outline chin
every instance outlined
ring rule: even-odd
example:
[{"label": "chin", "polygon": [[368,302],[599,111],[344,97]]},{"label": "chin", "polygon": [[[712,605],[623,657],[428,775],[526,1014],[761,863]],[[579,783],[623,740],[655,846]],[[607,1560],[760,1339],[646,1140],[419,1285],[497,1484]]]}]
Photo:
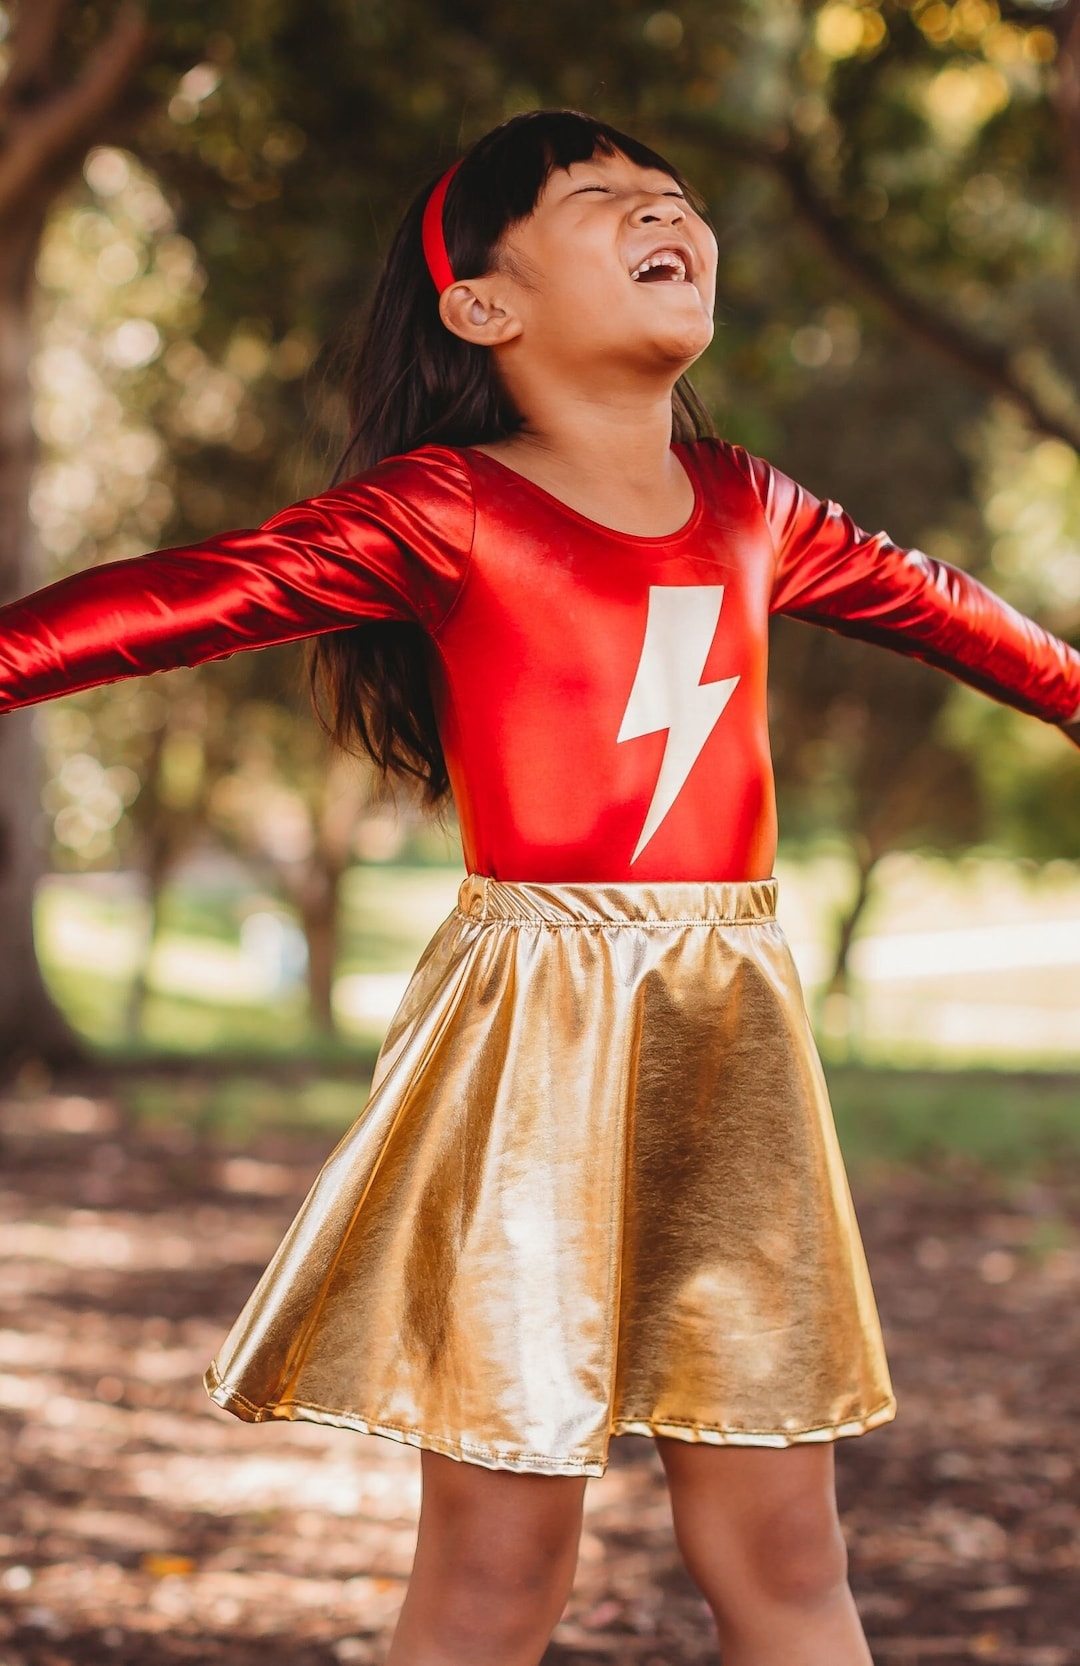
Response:
[{"label": "chin", "polygon": [[673,331],[658,344],[664,352],[666,358],[687,368],[706,350],[712,341],[714,332],[712,321],[703,319],[697,326],[688,325],[677,331]]}]

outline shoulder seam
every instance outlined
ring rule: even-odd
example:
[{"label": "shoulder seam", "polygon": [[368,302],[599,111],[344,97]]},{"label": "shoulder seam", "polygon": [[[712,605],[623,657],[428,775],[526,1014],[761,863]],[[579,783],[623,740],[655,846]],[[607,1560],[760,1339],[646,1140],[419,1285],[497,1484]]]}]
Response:
[{"label": "shoulder seam", "polygon": [[429,633],[433,640],[441,633],[460,602],[472,569],[477,520],[477,507],[475,485],[472,474],[460,453],[455,453],[454,457],[460,471],[467,483],[472,507],[472,522],[468,549],[465,555],[461,577],[457,587],[441,618],[431,628]]},{"label": "shoulder seam", "polygon": [[768,508],[759,488],[754,462],[761,462],[768,471],[773,467],[767,460],[749,452],[748,448],[734,441],[718,437],[712,442],[723,448],[731,457],[734,465],[746,481],[757,503],[774,551],[774,589],[776,572],[779,566],[779,552],[773,527],[768,512]]}]

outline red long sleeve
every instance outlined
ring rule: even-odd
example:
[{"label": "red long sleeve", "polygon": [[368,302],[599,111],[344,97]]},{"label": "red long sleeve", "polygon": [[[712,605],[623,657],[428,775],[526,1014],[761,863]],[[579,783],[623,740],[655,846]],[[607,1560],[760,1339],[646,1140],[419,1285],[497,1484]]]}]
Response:
[{"label": "red long sleeve", "polygon": [[770,609],[908,654],[944,671],[1004,703],[1051,722],[1067,723],[1080,711],[1080,654],[1007,603],[967,573],[915,549],[901,549],[884,532],[866,533],[835,501],[818,499],[763,459],[743,454],[775,544],[777,565]]},{"label": "red long sleeve", "polygon": [[469,868],[492,877],[533,881],[736,880],[767,877],[775,857],[776,828],[766,700],[769,612],[779,610],[913,654],[1049,721],[1067,722],[1080,705],[1080,656],[956,569],[862,531],[835,504],[819,501],[767,464],[732,445],[710,441],[676,446],[694,488],[695,509],[684,527],[664,538],[618,533],[579,514],[495,458],[470,448],[422,447],[275,516],[262,527],[83,572],[0,610],[0,710],[117,679],[347,627],[362,619],[415,620],[432,638],[431,684]]},{"label": "red long sleeve", "polygon": [[469,476],[456,452],[429,447],[420,463],[412,456],[390,459],[362,477],[280,511],[258,528],[228,532],[191,546],[166,550],[78,572],[0,610],[0,711],[127,677],[199,663],[350,626],[366,619],[413,620],[434,631],[450,609],[462,583],[472,542],[475,512]]}]

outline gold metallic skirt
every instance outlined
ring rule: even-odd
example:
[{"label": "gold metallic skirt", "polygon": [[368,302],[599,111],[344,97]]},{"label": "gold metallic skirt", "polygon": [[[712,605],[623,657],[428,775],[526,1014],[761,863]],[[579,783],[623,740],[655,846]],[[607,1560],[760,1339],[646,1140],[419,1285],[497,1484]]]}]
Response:
[{"label": "gold metallic skirt", "polygon": [[862,1433],[895,1413],[875,1303],[797,972],[774,913],[776,882],[634,885],[505,883],[473,876],[425,952],[385,1040],[366,1109],[332,1154],[206,1377],[212,1399],[244,1420],[304,1419],[382,1435],[485,1466],[543,1473],[603,1474],[613,1434],[663,1435],[716,1444],[780,1446]]}]

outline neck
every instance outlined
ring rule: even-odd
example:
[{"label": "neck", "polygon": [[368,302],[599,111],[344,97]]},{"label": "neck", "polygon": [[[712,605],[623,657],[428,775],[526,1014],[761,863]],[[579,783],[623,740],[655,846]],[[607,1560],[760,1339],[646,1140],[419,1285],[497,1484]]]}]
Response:
[{"label": "neck", "polygon": [[636,402],[564,393],[557,401],[518,406],[526,415],[522,428],[508,438],[476,449],[492,453],[537,485],[601,525],[646,536],[666,536],[684,526],[693,510],[693,484],[672,448],[672,392],[669,385],[654,397]]},{"label": "neck", "polygon": [[619,390],[544,385],[543,389],[509,390],[525,419],[520,430],[504,445],[518,456],[529,456],[555,475],[624,487],[633,498],[651,492],[672,476],[672,383],[666,380],[657,385]]}]

